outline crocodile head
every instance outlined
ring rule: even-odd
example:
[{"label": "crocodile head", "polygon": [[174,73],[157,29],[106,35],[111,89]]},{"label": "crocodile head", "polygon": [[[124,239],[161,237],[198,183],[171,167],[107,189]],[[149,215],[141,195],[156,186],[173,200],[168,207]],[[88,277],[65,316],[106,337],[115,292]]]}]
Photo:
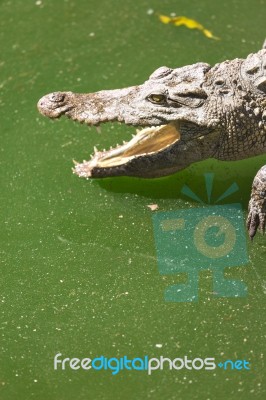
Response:
[{"label": "crocodile head", "polygon": [[41,113],[51,118],[57,118],[64,115],[73,120],[96,126],[102,123],[116,121],[129,125],[141,127],[136,135],[128,142],[107,151],[95,151],[90,161],[75,164],[74,172],[81,177],[94,178],[124,175],[142,177],[157,177],[170,174],[182,169],[194,162],[212,157],[219,142],[219,133],[217,129],[217,120],[207,117],[207,94],[203,87],[210,65],[203,63],[198,63],[193,65],[175,69],[164,67],[157,69],[144,84],[123,89],[109,90],[86,94],[77,94],[70,92],[57,92],[46,95],[38,102],[38,108]]}]

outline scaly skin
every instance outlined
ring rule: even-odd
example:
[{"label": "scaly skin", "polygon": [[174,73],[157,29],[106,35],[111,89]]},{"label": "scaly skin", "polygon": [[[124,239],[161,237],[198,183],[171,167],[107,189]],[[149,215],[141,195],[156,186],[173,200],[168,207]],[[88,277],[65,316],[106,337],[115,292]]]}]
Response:
[{"label": "scaly skin", "polygon": [[266,165],[259,170],[254,179],[252,187],[251,198],[249,202],[249,207],[248,212],[249,210],[247,221],[247,228],[249,232],[249,235],[252,240],[255,235],[258,227],[263,234],[265,232],[266,212]]},{"label": "scaly skin", "polygon": [[[86,94],[80,94],[69,92],[57,92],[46,95],[38,103],[38,109],[42,114],[51,118],[59,118],[62,114],[73,120],[96,126],[103,122],[118,121],[130,125],[140,126],[144,128],[129,142],[110,150],[101,152],[96,150],[91,160],[76,164],[74,171],[78,176],[88,178],[98,178],[123,175],[151,178],[171,174],[182,169],[195,162],[210,158],[221,160],[238,160],[266,153],[266,48],[254,54],[250,54],[246,59],[236,59],[218,64],[213,67],[203,62],[175,69],[162,67],[155,71],[144,84],[123,89],[109,90]],[[258,173],[253,183],[247,225],[250,237],[253,238],[258,228],[264,233],[265,228],[266,178],[266,165]]]}]

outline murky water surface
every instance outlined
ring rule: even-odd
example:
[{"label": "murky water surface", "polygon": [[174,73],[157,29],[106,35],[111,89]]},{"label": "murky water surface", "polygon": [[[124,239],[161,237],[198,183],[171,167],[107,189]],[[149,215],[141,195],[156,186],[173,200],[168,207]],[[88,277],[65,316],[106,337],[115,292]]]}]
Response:
[{"label": "murky water surface", "polygon": [[[202,269],[197,280],[199,299],[195,302],[166,302],[163,295],[168,286],[186,282],[185,272],[165,276],[159,273],[150,205],[157,204],[161,212],[199,208],[199,203],[180,193],[185,184],[206,202],[205,173],[214,173],[212,203],[234,183],[240,188],[219,204],[241,203],[245,216],[251,183],[255,173],[265,160],[265,156],[234,163],[224,163],[211,160],[196,164],[173,176],[155,180],[120,178],[92,182],[79,179],[71,173],[72,159],[80,160],[88,158],[95,145],[101,149],[130,138],[135,129],[112,124],[104,125],[100,135],[96,130],[64,120],[52,122],[37,114],[36,103],[41,96],[51,91],[66,90],[84,92],[128,86],[141,83],[158,67],[164,65],[176,67],[201,61],[212,63],[244,56],[259,49],[266,35],[265,26],[266,4],[264,0],[186,1],[74,0],[6,1],[0,2],[0,70],[1,232],[1,371],[1,399],[5,400],[118,399],[264,399],[262,386],[265,373],[262,354],[265,349],[264,308],[266,249],[265,238],[258,236],[253,244],[247,243],[249,262],[241,266],[231,264],[225,271],[226,278],[244,281],[249,290],[246,297],[232,298],[215,296],[213,284],[214,271]],[[218,361],[245,359],[250,363],[250,371],[210,370],[156,370],[149,377],[147,372],[123,370],[114,377],[110,371],[53,370],[53,357],[60,352],[63,357],[142,357],[197,358],[214,357]],[[173,13],[195,19],[222,39],[217,41],[206,38],[201,32],[162,24],[157,14],[169,15]]]}]

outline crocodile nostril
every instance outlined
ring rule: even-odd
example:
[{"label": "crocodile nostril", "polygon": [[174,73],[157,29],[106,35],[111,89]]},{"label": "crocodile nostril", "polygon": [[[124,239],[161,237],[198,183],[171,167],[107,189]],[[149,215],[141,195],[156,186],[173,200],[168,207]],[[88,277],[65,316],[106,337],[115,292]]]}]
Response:
[{"label": "crocodile nostril", "polygon": [[65,96],[66,95],[60,92],[55,92],[57,93],[53,93],[51,96],[51,101],[56,102],[62,102],[64,100]]}]

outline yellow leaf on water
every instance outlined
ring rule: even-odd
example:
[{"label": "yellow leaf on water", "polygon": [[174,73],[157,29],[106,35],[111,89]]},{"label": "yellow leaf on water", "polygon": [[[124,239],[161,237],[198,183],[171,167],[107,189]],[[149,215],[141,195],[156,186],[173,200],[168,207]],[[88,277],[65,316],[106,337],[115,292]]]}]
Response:
[{"label": "yellow leaf on water", "polygon": [[203,29],[203,32],[206,37],[217,40],[219,40],[221,39],[217,37],[212,34],[212,32],[206,29]]},{"label": "yellow leaf on water", "polygon": [[176,26],[184,26],[188,28],[189,29],[197,29],[201,31],[208,38],[212,39],[219,40],[219,38],[213,35],[211,31],[204,28],[204,26],[195,20],[193,19],[188,18],[184,16],[179,16],[171,17],[163,15],[159,15],[159,18],[162,23],[166,24],[171,23]]},{"label": "yellow leaf on water", "polygon": [[159,18],[162,23],[166,24],[170,22],[171,22],[172,18],[167,16],[161,15],[159,15]]},{"label": "yellow leaf on water", "polygon": [[181,17],[173,17],[172,22],[175,26],[179,26],[183,25],[190,29],[203,29],[203,26],[196,21],[183,16],[179,16]]}]

